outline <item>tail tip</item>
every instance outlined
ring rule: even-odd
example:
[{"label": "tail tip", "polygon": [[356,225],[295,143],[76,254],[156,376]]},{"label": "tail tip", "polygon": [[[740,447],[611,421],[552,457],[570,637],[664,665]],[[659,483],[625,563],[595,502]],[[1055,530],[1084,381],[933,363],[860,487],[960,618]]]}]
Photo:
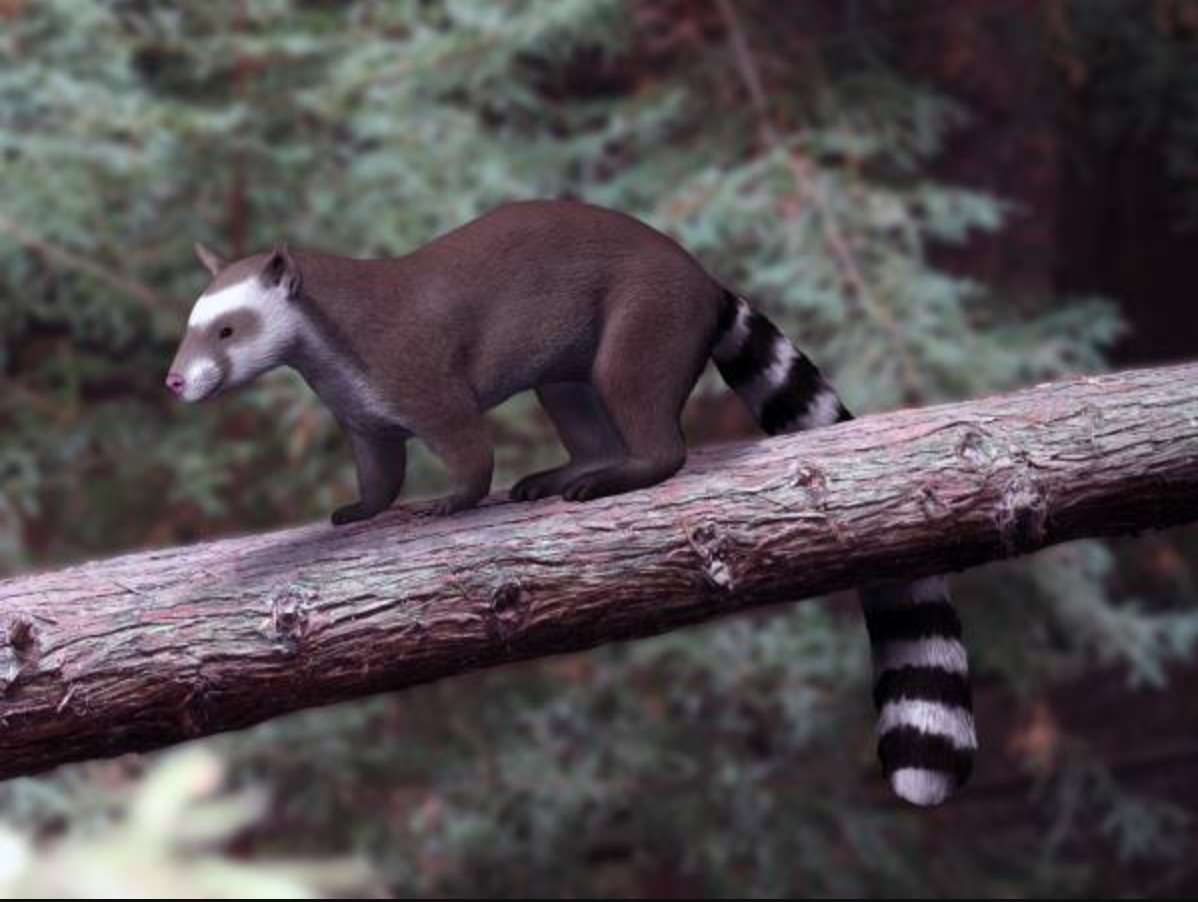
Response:
[{"label": "tail tip", "polygon": [[959,785],[953,775],[941,771],[916,767],[903,767],[890,774],[890,783],[895,793],[904,800],[920,807],[931,807],[939,805],[954,795]]}]

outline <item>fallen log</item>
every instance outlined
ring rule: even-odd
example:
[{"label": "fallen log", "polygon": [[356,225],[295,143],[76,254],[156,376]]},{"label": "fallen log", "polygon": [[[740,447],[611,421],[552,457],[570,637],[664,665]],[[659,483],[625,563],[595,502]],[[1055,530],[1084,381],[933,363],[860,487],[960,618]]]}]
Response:
[{"label": "fallen log", "polygon": [[818,431],[695,452],[681,474],[652,489],[579,505],[556,500],[519,504],[493,499],[483,509],[432,519],[422,507],[400,507],[367,523],[337,529],[324,524],[146,552],[0,582],[0,777],[34,773],[65,762],[148,749],[252,724],[292,710],[415,685],[473,669],[647,636],[755,606],[795,600],[869,582],[953,571],[1073,539],[1164,527],[1198,519],[1198,364],[1060,381],[1005,396],[870,417]]}]

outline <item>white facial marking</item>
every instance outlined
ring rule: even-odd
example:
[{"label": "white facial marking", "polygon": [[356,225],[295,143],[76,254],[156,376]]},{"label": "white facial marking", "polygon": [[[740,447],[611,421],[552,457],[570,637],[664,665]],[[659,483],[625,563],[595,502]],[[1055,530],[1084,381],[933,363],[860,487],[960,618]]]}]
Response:
[{"label": "white facial marking", "polygon": [[262,314],[267,310],[286,302],[285,293],[279,289],[265,289],[255,275],[211,294],[203,295],[195,302],[187,325],[194,328],[204,328],[219,317],[231,311],[239,309],[252,309]]},{"label": "white facial marking", "polygon": [[[225,314],[240,310],[251,310],[258,316],[259,328],[250,336],[231,336],[225,350],[230,365],[225,380],[227,387],[239,385],[280,364],[284,355],[298,335],[302,319],[282,286],[268,288],[254,275],[213,293],[201,296],[194,305],[188,322],[189,328],[204,330]],[[219,382],[219,370],[216,377]]]},{"label": "white facial marking", "polygon": [[207,358],[201,358],[191,363],[184,373],[185,383],[181,396],[183,400],[191,402],[201,400],[214,390],[220,382],[220,371],[215,362]]}]

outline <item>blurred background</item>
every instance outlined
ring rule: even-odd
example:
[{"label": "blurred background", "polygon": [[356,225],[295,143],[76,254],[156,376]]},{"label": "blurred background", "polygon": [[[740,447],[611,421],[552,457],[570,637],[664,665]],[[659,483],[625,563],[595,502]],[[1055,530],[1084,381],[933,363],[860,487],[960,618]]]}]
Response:
[{"label": "blurred background", "polygon": [[[169,3],[146,0],[0,0],[0,574],[312,520],[355,496],[351,455],[333,423],[298,377],[283,371],[207,406],[176,405],[161,384],[191,303],[206,283],[192,241],[241,257],[281,239],[355,256],[399,255],[507,199],[571,196],[632,212],[678,238],[718,277],[756,300],[820,363],[858,413],[988,394],[1065,375],[1198,357],[1192,266],[1198,243],[1198,0],[609,0],[342,2],[319,0]],[[954,583],[975,665],[981,753],[973,782],[956,802],[926,813],[891,798],[874,757],[865,634],[851,595],[773,609],[646,641],[475,674],[409,692],[302,713],[164,755],[128,756],[0,784],[0,892],[268,895],[335,892],[406,896],[1172,895],[1198,892],[1198,605],[1198,528],[1115,541],[1078,543],[962,575]],[[546,419],[520,397],[493,413],[502,485],[561,456]],[[739,403],[708,373],[687,410],[694,444],[755,434]],[[444,488],[440,467],[424,453],[411,462],[408,498]]]}]

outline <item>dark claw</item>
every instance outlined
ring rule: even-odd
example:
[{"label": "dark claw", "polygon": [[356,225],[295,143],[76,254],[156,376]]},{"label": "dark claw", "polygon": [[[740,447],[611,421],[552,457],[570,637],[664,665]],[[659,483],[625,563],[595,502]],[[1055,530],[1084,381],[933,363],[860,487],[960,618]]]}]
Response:
[{"label": "dark claw", "polygon": [[566,500],[575,501],[587,501],[596,497],[596,480],[592,477],[584,476],[575,480],[566,486],[562,494]]},{"label": "dark claw", "polygon": [[447,516],[474,507],[478,499],[456,493],[445,497],[434,503],[432,510],[434,516]]},{"label": "dark claw", "polygon": [[344,525],[369,519],[376,515],[379,511],[372,511],[365,507],[359,502],[338,508],[331,514],[331,521],[334,526]]},{"label": "dark claw", "polygon": [[522,479],[513,486],[510,492],[510,497],[515,500],[522,501],[534,501],[554,494],[554,487],[546,480],[533,475]]}]

